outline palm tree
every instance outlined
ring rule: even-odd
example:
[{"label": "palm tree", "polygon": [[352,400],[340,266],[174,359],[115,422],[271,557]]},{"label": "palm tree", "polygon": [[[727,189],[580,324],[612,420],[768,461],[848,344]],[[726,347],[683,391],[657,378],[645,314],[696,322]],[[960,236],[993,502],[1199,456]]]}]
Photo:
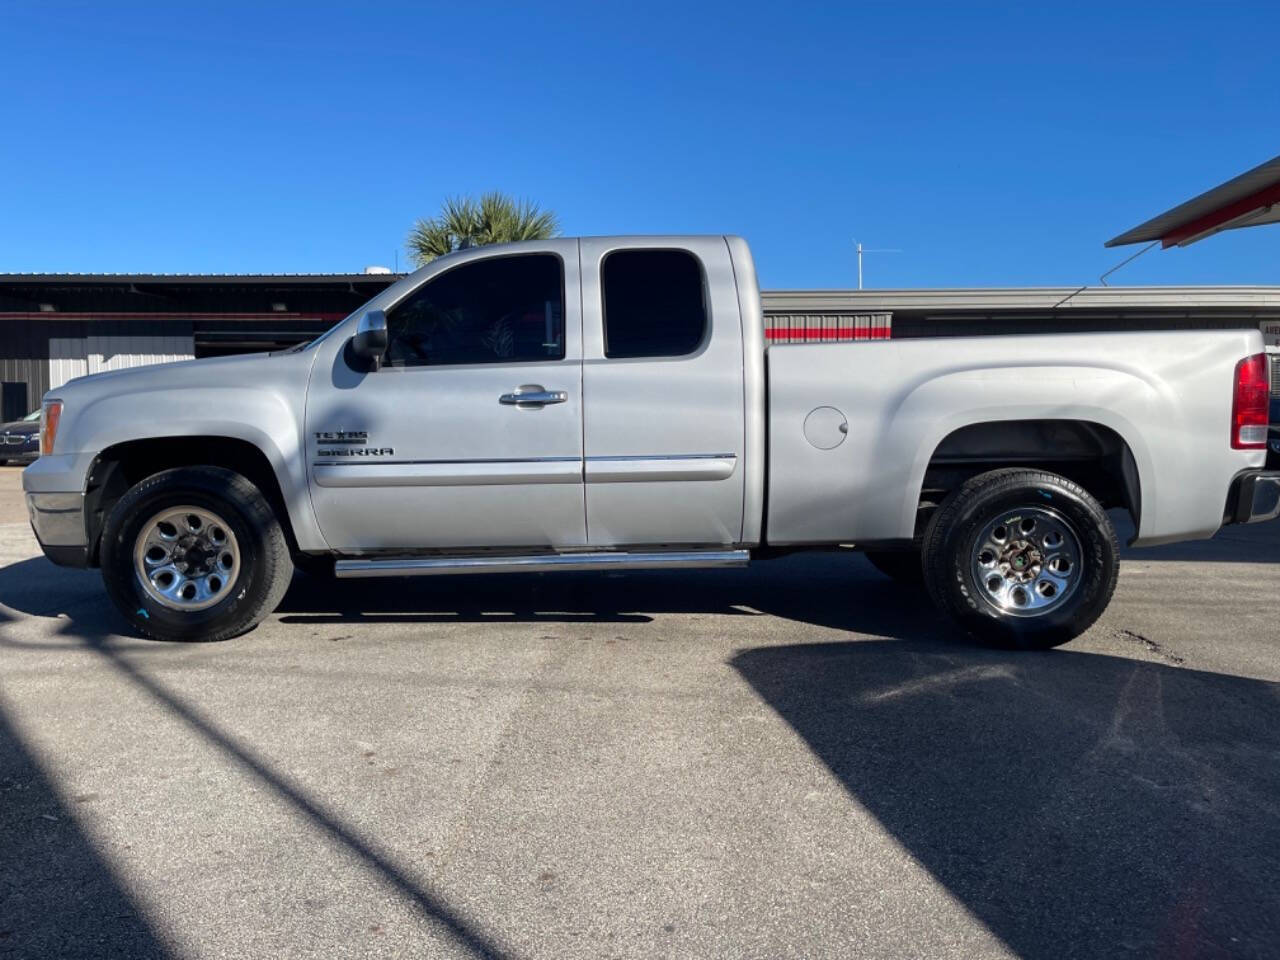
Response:
[{"label": "palm tree", "polygon": [[420,267],[436,258],[465,246],[551,238],[559,234],[558,219],[552,211],[543,210],[531,201],[514,199],[500,192],[494,191],[483,194],[478,201],[469,196],[449,198],[445,201],[439,214],[433,218],[417,220],[409,233],[406,243],[412,258]]}]

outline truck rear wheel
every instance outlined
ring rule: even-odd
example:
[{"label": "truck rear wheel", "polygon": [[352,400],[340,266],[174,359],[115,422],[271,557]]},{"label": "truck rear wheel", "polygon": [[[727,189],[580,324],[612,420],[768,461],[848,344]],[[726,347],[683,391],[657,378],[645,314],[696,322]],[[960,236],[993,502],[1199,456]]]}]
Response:
[{"label": "truck rear wheel", "polygon": [[101,551],[102,578],[112,601],[137,632],[156,639],[196,641],[224,640],[252,629],[277,606],[289,584],[293,570],[288,545],[277,516],[259,490],[243,476],[226,469],[202,466],[171,469],[148,477],[131,488],[113,507],[104,527]]},{"label": "truck rear wheel", "polygon": [[977,639],[1002,647],[1043,649],[1063,644],[1087,630],[1108,606],[1118,580],[1118,543],[1112,523],[1100,504],[1080,486],[1056,474],[1038,470],[1010,469],[989,472],[971,479],[934,516],[925,535],[923,565],[927,587],[936,605]]}]

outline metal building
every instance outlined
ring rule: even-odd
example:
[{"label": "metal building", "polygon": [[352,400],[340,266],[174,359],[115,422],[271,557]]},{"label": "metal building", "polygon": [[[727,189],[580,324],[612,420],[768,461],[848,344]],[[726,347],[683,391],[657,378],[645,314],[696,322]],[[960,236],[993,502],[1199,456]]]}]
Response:
[{"label": "metal building", "polygon": [[[1280,286],[1164,286],[1090,287],[809,291],[767,291],[762,294],[766,322],[772,332],[803,325],[830,330],[837,319],[855,316],[873,323],[872,337],[903,338],[1050,333],[1196,329],[1261,329],[1269,346],[1280,349]],[[1272,393],[1280,398],[1280,361],[1272,364]]]},{"label": "metal building", "polygon": [[44,393],[74,376],[168,360],[277,349],[314,337],[398,278],[384,274],[298,275],[137,275],[9,274],[0,276],[0,412],[5,420],[15,419],[37,406]]},{"label": "metal building", "polygon": [[[399,278],[393,274],[330,275],[0,275],[0,385],[3,420],[16,419],[37,406],[43,394],[74,376],[168,360],[283,348],[314,337]],[[773,343],[1049,332],[1261,326],[1280,344],[1280,287],[1094,287],[989,289],[766,291],[763,295],[767,332]]]},{"label": "metal building", "polygon": [[946,289],[765,291],[762,296],[766,317],[812,317],[813,321],[845,315],[885,316],[893,338],[1161,329],[1257,328],[1280,323],[1280,286],[1093,286],[1087,287],[965,288]]}]

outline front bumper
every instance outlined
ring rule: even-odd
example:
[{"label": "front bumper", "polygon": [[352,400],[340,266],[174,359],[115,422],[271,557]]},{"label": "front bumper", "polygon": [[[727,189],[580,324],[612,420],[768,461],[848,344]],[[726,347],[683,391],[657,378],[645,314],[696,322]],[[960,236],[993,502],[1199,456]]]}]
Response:
[{"label": "front bumper", "polygon": [[1280,471],[1250,471],[1239,475],[1233,483],[1228,500],[1224,522],[1230,524],[1253,523],[1271,520],[1280,515]]},{"label": "front bumper", "polygon": [[84,517],[84,494],[78,493],[27,492],[26,497],[28,512],[32,528],[44,554],[57,565],[84,568],[89,564],[89,548]]}]

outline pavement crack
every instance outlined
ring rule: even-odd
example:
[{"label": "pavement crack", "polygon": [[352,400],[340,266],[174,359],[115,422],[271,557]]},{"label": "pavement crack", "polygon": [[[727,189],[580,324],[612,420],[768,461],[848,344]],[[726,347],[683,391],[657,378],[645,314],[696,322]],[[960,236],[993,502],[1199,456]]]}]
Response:
[{"label": "pavement crack", "polygon": [[1139,644],[1145,648],[1147,652],[1157,657],[1172,666],[1181,666],[1185,664],[1185,658],[1167,651],[1160,642],[1138,632],[1126,629],[1121,629],[1115,632],[1116,637],[1127,642]]}]

